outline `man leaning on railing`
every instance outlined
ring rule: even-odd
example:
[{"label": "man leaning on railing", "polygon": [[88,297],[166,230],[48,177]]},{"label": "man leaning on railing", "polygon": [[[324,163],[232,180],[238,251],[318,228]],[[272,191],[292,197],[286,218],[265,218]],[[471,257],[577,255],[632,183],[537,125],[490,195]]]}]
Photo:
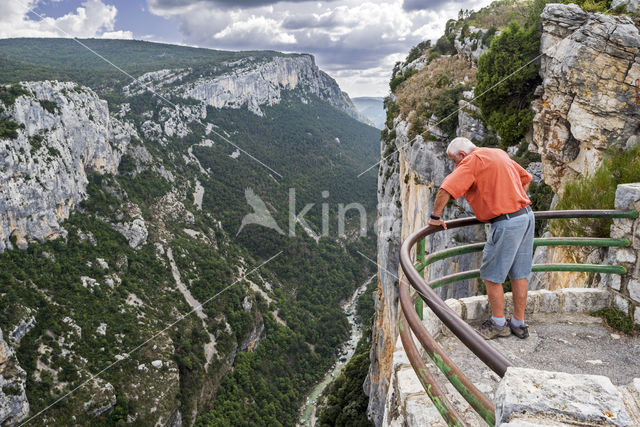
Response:
[{"label": "man leaning on railing", "polygon": [[[492,317],[483,323],[476,331],[485,339],[513,334],[523,339],[529,336],[528,327],[524,321],[528,287],[527,278],[531,271],[535,222],[530,200],[526,193],[532,178],[530,174],[508,156],[503,150],[476,146],[467,138],[459,137],[452,140],[447,149],[447,153],[455,165],[454,171],[444,179],[436,197],[429,224],[446,228],[446,224],[441,218],[443,210],[450,198],[456,199],[464,196],[472,208],[477,220],[492,223],[484,249],[480,277],[484,281],[491,307]],[[514,309],[512,318],[506,321],[504,313],[504,291],[502,285],[509,274],[512,288]]]}]

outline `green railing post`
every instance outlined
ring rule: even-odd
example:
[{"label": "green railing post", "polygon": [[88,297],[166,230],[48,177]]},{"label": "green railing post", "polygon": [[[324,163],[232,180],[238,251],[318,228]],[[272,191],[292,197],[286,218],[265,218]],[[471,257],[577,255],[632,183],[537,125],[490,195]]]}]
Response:
[{"label": "green railing post", "polygon": [[[418,240],[416,250],[417,252],[416,257],[418,263],[423,264],[425,259],[426,245],[426,237]],[[416,293],[417,298],[415,302],[415,309],[420,319],[423,320],[423,301],[421,296]],[[420,269],[420,275],[424,280],[425,268]]]}]

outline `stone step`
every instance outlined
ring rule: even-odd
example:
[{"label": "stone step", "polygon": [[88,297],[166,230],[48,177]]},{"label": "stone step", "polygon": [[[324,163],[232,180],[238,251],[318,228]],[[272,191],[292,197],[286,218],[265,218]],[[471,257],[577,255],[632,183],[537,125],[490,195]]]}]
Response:
[{"label": "stone step", "polygon": [[624,405],[633,422],[633,425],[640,426],[640,378],[635,378],[633,383],[625,386],[619,386],[618,389],[620,391]]}]

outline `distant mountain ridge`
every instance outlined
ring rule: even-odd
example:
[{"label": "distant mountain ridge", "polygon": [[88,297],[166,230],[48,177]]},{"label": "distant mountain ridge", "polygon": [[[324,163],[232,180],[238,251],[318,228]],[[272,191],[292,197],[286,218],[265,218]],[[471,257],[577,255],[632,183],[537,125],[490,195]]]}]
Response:
[{"label": "distant mountain ridge", "polygon": [[[341,91],[335,80],[318,68],[311,54],[287,54],[270,51],[257,51],[235,52],[186,47],[132,40],[115,40],[81,39],[80,43],[105,54],[112,62],[134,76],[143,71],[123,88],[126,95],[138,94],[148,90],[159,93],[170,92],[172,87],[180,90],[171,92],[180,97],[193,97],[217,108],[239,108],[246,105],[253,113],[261,114],[259,105],[272,105],[280,101],[280,91],[299,89],[304,103],[304,93],[314,94],[367,125],[372,123],[357,111],[347,93]],[[20,75],[23,80],[39,80],[43,75],[58,74],[58,79],[74,81],[92,86],[92,78],[116,79],[122,81],[126,76],[75,42],[67,39],[24,39],[0,39],[0,82],[17,83],[16,76]],[[70,56],[81,58],[77,67],[72,67],[60,60]],[[88,76],[78,72],[84,66],[94,70],[94,75]],[[175,65],[167,70],[166,65]],[[40,66],[35,68],[26,63]]]},{"label": "distant mountain ridge", "polygon": [[384,109],[384,97],[354,97],[352,100],[356,108],[373,123],[375,127],[382,130],[385,127],[386,113]]}]

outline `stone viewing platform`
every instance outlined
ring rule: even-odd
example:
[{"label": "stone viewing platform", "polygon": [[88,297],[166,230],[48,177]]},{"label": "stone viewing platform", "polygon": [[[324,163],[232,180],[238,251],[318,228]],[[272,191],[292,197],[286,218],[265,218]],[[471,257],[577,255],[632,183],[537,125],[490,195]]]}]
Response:
[{"label": "stone viewing platform", "polygon": [[[612,330],[606,326],[601,318],[592,316],[587,313],[610,305],[611,294],[605,289],[570,288],[553,291],[540,290],[530,292],[527,309],[527,320],[530,326],[530,338],[522,340],[513,335],[489,341],[518,368],[510,368],[502,381],[453,335],[428,308],[424,309],[423,323],[445,351],[476,387],[495,403],[497,425],[574,425],[579,420],[586,425],[640,425],[640,336],[631,337]],[[394,359],[393,371],[383,425],[446,426],[442,418],[424,391],[398,339]],[[423,352],[429,371],[446,391],[449,399],[470,426],[486,425]],[[490,314],[486,295],[457,300],[451,299],[445,302],[473,326],[477,325]],[[506,293],[505,302],[508,313],[512,306],[511,293]],[[527,408],[527,416],[518,417],[524,404]],[[545,416],[530,413],[537,407]],[[527,384],[538,393],[531,393]]]},{"label": "stone viewing platform", "polygon": [[[563,280],[565,287],[555,290],[542,289],[530,291],[525,312],[530,334],[529,339],[521,340],[514,336],[498,338],[487,343],[497,351],[493,358],[503,355],[512,365],[506,365],[504,377],[500,378],[463,344],[425,304],[422,323],[428,333],[436,339],[442,350],[479,391],[494,403],[496,426],[590,426],[595,425],[640,426],[640,336],[628,336],[607,327],[601,319],[589,314],[603,308],[614,308],[629,316],[631,322],[640,323],[640,219],[635,215],[613,219],[610,238],[622,240],[626,244],[610,246],[591,262],[620,267],[621,274],[601,274],[590,281],[592,288],[580,287],[582,279]],[[382,424],[386,426],[445,426],[445,422],[423,388],[398,337],[393,355],[392,371]],[[439,370],[414,336],[414,341],[428,370],[462,419],[469,426],[488,425],[470,406]],[[491,316],[487,296],[475,296],[461,299],[448,299],[445,304],[464,321],[474,327]],[[614,207],[621,211],[640,211],[640,182],[618,185]],[[509,317],[513,311],[512,295],[508,292],[505,296],[505,314]]]}]

